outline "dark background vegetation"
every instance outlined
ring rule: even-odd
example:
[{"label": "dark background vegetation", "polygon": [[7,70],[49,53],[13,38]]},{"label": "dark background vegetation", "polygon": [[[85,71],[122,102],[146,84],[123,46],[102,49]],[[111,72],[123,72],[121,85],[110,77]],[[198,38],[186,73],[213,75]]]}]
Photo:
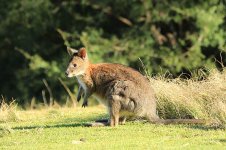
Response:
[{"label": "dark background vegetation", "polygon": [[[73,79],[66,79],[64,73],[68,63],[69,57],[66,51],[66,46],[77,48],[84,46],[88,49],[89,57],[94,63],[101,62],[108,62],[121,63],[135,68],[140,70],[143,64],[139,61],[139,57],[151,74],[162,74],[168,71],[176,76],[182,73],[188,73],[194,70],[205,67],[208,68],[219,67],[218,61],[226,63],[225,57],[226,35],[226,8],[224,0],[114,0],[6,0],[0,0],[0,88],[0,93],[10,101],[13,96],[19,104],[26,104],[30,103],[32,98],[39,102],[43,102],[43,92],[46,97],[49,97],[48,86],[55,101],[62,104],[66,101],[68,95],[59,79],[62,79],[67,86],[71,89],[73,93],[76,93],[76,81]],[[45,86],[44,82],[49,85]]]}]

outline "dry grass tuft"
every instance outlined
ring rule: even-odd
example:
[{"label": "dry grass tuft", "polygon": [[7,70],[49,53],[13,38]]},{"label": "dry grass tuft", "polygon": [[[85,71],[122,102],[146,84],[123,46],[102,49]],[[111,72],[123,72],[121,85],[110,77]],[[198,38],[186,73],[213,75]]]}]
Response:
[{"label": "dry grass tuft", "polygon": [[17,103],[16,105],[15,100],[12,100],[8,105],[5,101],[4,97],[2,95],[2,98],[0,102],[1,102],[0,105],[0,123],[3,122],[7,122],[18,121],[19,119],[18,115],[17,114]]},{"label": "dry grass tuft", "polygon": [[150,79],[152,85],[155,91],[157,99],[159,116],[163,118],[193,118],[212,119],[216,120],[220,123],[226,123],[226,71],[225,69],[221,72],[214,70],[210,70],[208,75],[205,80],[199,81],[195,79],[189,79],[185,80],[180,78],[173,79],[169,79],[162,77],[158,77],[154,79]]}]

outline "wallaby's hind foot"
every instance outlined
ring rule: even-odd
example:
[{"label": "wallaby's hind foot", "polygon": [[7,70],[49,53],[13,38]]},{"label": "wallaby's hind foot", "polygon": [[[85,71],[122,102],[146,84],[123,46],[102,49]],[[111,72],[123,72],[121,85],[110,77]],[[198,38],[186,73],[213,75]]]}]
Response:
[{"label": "wallaby's hind foot", "polygon": [[[107,124],[109,121],[109,119],[99,119],[94,121],[97,123],[102,123]],[[126,121],[126,117],[124,116],[119,118],[119,123],[120,125],[124,125]]]},{"label": "wallaby's hind foot", "polygon": [[120,117],[119,120],[119,124],[121,125],[125,125],[126,121],[126,117],[124,116],[122,117]]}]

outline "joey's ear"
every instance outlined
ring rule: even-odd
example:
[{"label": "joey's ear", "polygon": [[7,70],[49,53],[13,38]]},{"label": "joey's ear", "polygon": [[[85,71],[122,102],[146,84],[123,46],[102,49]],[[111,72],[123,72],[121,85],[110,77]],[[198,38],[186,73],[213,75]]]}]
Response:
[{"label": "joey's ear", "polygon": [[78,50],[74,49],[70,47],[67,47],[67,51],[69,54],[71,56],[76,53],[78,53]]},{"label": "joey's ear", "polygon": [[82,58],[83,59],[85,59],[87,56],[86,49],[84,48],[80,48],[78,52],[78,56]]}]

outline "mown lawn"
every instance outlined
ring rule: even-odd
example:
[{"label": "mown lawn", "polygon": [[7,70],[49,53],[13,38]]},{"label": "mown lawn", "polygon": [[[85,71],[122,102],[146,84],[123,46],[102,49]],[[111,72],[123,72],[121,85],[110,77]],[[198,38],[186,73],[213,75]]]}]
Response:
[{"label": "mown lawn", "polygon": [[73,109],[71,108],[49,109],[42,110],[20,111],[16,112],[17,121],[0,122],[0,149],[19,149],[17,150],[26,149],[94,149],[168,149],[220,149],[218,150],[226,149],[226,133],[224,129],[215,129],[203,126],[185,125],[151,125],[143,121],[127,122],[126,125],[121,125],[115,128],[107,127],[84,127],[84,123],[92,121],[98,118],[102,118],[107,117],[104,107],[98,106],[99,107],[77,108]]}]

